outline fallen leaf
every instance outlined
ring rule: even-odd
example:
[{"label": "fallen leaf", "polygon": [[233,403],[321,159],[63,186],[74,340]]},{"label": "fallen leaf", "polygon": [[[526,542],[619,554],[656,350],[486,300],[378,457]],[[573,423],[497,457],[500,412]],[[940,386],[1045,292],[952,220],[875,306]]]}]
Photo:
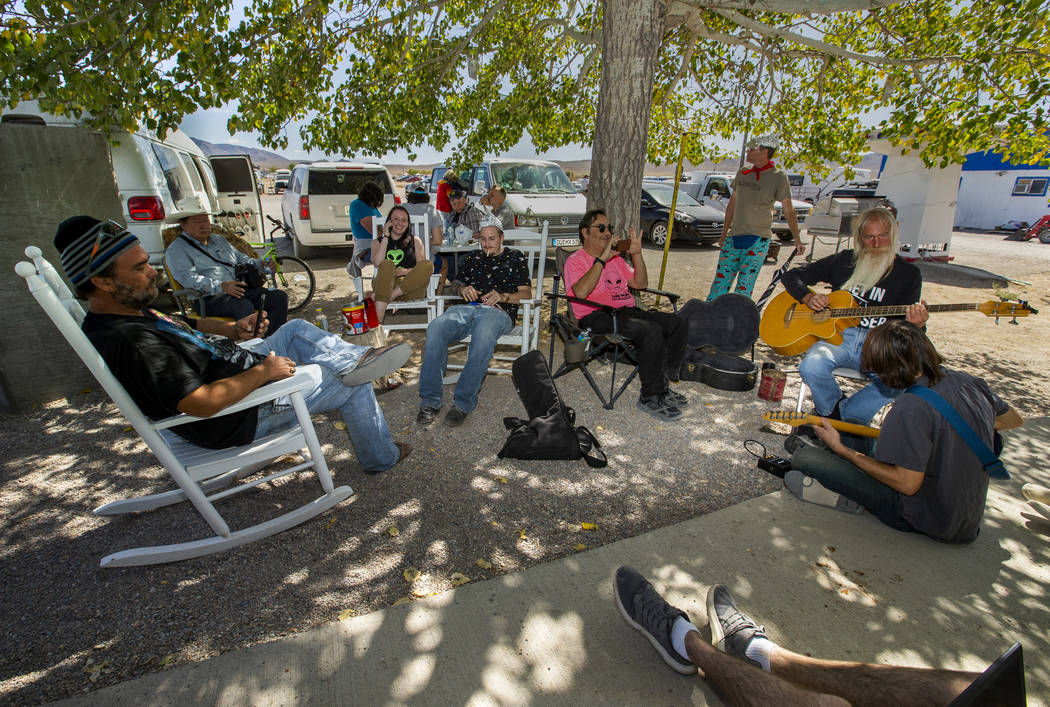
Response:
[{"label": "fallen leaf", "polygon": [[399,535],[400,533],[399,529],[395,526],[391,526],[387,531],[388,535],[392,536],[390,537],[395,537]]},{"label": "fallen leaf", "polygon": [[175,654],[172,653],[165,656],[160,660],[159,664],[161,669],[168,669],[175,662],[176,658]]},{"label": "fallen leaf", "polygon": [[127,426],[123,428],[124,433],[125,432],[130,432],[134,430],[133,426]]},{"label": "fallen leaf", "polygon": [[331,529],[335,525],[337,521],[337,517],[333,515],[324,525],[325,529]]},{"label": "fallen leaf", "polygon": [[421,572],[417,569],[413,567],[409,567],[403,571],[403,576],[406,581],[410,582],[414,582],[421,577]]},{"label": "fallen leaf", "polygon": [[596,425],[596,427],[595,429],[599,431],[603,431],[605,429],[604,427],[600,425]]},{"label": "fallen leaf", "polygon": [[706,402],[703,404],[707,407],[711,407],[712,405],[712,403]]},{"label": "fallen leaf", "polygon": [[392,604],[392,606],[397,606],[409,603],[414,600],[410,597],[401,597]]},{"label": "fallen leaf", "polygon": [[596,530],[599,528],[596,524],[588,522],[581,522],[580,524],[583,530]]},{"label": "fallen leaf", "polygon": [[450,579],[453,586],[459,586],[468,583],[470,580],[470,578],[462,573],[456,572],[451,575]]},{"label": "fallen leaf", "polygon": [[573,549],[578,552],[587,549],[586,545],[582,543],[579,543],[575,545],[574,544]]},{"label": "fallen leaf", "polygon": [[333,422],[333,426],[337,429],[341,430],[345,430],[347,426],[344,422],[340,421]]},{"label": "fallen leaf", "polygon": [[518,532],[520,539],[525,539],[527,538],[526,529],[520,529]]},{"label": "fallen leaf", "polygon": [[486,570],[492,568],[492,563],[484,559],[478,559],[475,563],[478,567]]},{"label": "fallen leaf", "polygon": [[500,523],[496,522],[497,521],[493,521],[491,522],[494,527],[501,527]]},{"label": "fallen leaf", "polygon": [[415,598],[423,598],[432,594],[420,589],[415,589],[411,591],[411,596]]},{"label": "fallen leaf", "polygon": [[498,476],[494,477],[496,481],[503,484],[507,484],[508,482],[506,478],[501,476]]},{"label": "fallen leaf", "polygon": [[109,661],[104,661],[98,664],[92,665],[92,660],[89,659],[83,670],[85,672],[89,674],[89,681],[93,682],[97,681],[101,673],[104,669],[108,668],[110,664]]},{"label": "fallen leaf", "polygon": [[345,609],[337,615],[338,620],[343,621],[347,620],[355,615],[355,609]]},{"label": "fallen leaf", "polygon": [[92,392],[92,389],[90,388],[85,388],[80,391],[81,394],[87,394]]}]

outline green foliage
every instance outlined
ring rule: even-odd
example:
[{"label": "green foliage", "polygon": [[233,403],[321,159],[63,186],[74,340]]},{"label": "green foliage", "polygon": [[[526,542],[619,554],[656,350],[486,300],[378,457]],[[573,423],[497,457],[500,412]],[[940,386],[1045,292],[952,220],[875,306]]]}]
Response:
[{"label": "green foliage", "polygon": [[[353,157],[430,144],[456,165],[513,147],[527,132],[538,149],[592,142],[601,68],[602,3],[525,0],[253,0],[240,11],[218,0],[97,1],[81,0],[33,0],[19,3],[0,2],[0,78],[9,104],[40,96],[43,109],[68,115],[90,111],[96,125],[167,130],[196,109],[239,103],[229,129],[260,132],[270,147],[286,147],[288,122],[306,120],[300,134],[306,146]],[[650,117],[647,158],[658,163],[677,159],[682,133],[690,133],[684,149],[691,162],[722,156],[720,146],[734,136],[774,131],[782,136],[781,163],[851,163],[863,150],[872,128],[920,153],[930,165],[960,160],[967,152],[996,145],[1020,162],[1050,164],[1048,97],[1050,93],[1050,10],[1042,0],[1007,0],[979,3],[956,0],[910,0],[875,10],[810,16],[726,10],[727,2],[704,4],[669,22],[659,53]],[[617,97],[618,105],[634,100],[641,111],[650,97]]]}]

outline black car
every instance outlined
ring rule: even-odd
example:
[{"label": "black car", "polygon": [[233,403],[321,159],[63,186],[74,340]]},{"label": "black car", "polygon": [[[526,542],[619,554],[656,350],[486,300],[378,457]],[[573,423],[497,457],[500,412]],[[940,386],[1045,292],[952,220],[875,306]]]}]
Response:
[{"label": "black car", "polygon": [[[706,244],[716,242],[721,238],[724,219],[724,211],[714,206],[702,204],[680,189],[678,196],[675,221],[672,236],[674,241]],[[657,246],[663,246],[667,238],[669,217],[673,194],[673,184],[643,183],[640,220],[642,230],[646,237]]]}]

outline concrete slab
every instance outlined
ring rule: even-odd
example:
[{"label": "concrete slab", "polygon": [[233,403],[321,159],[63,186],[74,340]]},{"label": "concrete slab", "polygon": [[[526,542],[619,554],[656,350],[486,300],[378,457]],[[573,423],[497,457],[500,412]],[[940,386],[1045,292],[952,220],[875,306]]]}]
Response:
[{"label": "concrete slab", "polygon": [[619,564],[633,564],[700,626],[705,622],[704,598],[711,583],[727,582],[743,610],[766,625],[772,638],[788,648],[820,657],[980,671],[1014,640],[1023,642],[1030,705],[1050,701],[1050,605],[1050,523],[1028,507],[1019,494],[1023,482],[1048,483],[1044,462],[1050,455],[1050,418],[1040,418],[1010,435],[1004,457],[1014,478],[993,483],[981,536],[972,545],[956,546],[890,530],[870,516],[853,516],[803,503],[781,491],[689,521],[488,582],[466,585],[450,592],[107,688],[63,703],[71,705],[504,704],[722,704],[701,679],[681,676],[665,667],[646,641],[622,621],[612,599],[611,578]]}]

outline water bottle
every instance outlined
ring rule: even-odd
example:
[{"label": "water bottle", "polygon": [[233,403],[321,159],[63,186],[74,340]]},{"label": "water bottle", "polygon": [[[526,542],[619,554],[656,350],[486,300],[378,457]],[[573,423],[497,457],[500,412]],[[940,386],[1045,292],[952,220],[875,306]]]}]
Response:
[{"label": "water bottle", "polygon": [[578,335],[577,339],[584,345],[585,349],[589,348],[589,344],[591,337],[591,328],[587,328]]},{"label": "water bottle", "polygon": [[326,316],[323,312],[322,308],[316,308],[316,313],[314,319],[314,324],[326,332],[329,331],[328,325],[328,321]]}]

